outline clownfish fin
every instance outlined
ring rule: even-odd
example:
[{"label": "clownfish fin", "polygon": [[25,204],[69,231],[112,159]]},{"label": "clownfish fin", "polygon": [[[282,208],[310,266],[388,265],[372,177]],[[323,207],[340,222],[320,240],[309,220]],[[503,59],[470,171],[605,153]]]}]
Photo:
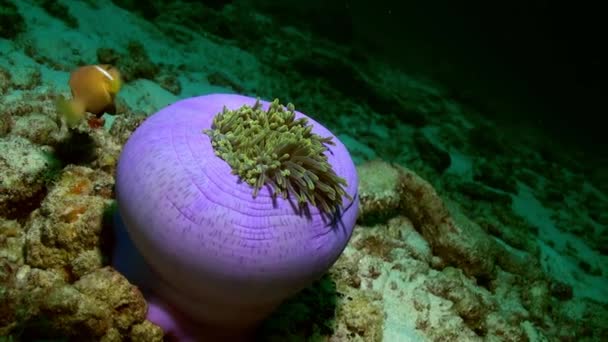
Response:
[{"label": "clownfish fin", "polygon": [[79,124],[85,117],[85,113],[84,104],[80,101],[74,100],[76,99],[68,100],[64,96],[59,96],[55,101],[56,109],[60,116],[64,118],[69,128],[73,128]]}]

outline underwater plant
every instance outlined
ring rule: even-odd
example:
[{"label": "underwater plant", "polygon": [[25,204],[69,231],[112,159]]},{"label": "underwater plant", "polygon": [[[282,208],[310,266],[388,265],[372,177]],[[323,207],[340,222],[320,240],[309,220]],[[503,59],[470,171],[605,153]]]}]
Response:
[{"label": "underwater plant", "polygon": [[[204,327],[205,338],[235,339],[245,335],[287,298],[321,277],[341,254],[351,235],[358,212],[358,178],[354,164],[344,145],[323,126],[289,106],[285,109],[277,102],[270,103],[239,95],[215,94],[182,100],[149,117],[133,134],[127,142],[119,160],[116,177],[116,191],[120,220],[145,263],[133,263],[133,250],[121,253],[131,255],[128,261],[117,252],[115,266],[135,283],[147,289],[150,308],[148,318],[175,336],[200,336],[201,331],[189,331],[185,322]],[[142,270],[146,263],[150,271]]]},{"label": "underwater plant", "polygon": [[243,106],[237,110],[230,110],[226,108],[214,118],[212,129],[204,130],[211,138],[215,153],[223,159],[231,166],[234,173],[253,187],[253,197],[255,198],[262,187],[268,185],[272,187],[273,195],[280,195],[285,199],[290,194],[295,197],[301,206],[311,204],[318,207],[325,213],[332,213],[343,204],[342,197],[352,198],[344,191],[346,181],[337,175],[328,163],[325,153],[328,149],[326,145],[334,145],[331,137],[325,138],[311,132],[312,127],[304,116],[296,120],[293,105],[288,104],[286,109],[280,105],[278,99],[271,103],[268,110],[263,110],[259,101],[252,106]]}]

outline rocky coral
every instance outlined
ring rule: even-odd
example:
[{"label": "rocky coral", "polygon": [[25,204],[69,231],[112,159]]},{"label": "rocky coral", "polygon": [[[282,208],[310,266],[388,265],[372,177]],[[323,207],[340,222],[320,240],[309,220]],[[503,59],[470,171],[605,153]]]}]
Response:
[{"label": "rocky coral", "polygon": [[63,170],[62,174],[42,203],[39,209],[32,213],[27,226],[28,235],[26,241],[26,262],[31,266],[44,269],[54,269],[62,274],[66,280],[77,278],[102,266],[101,249],[104,242],[102,233],[104,212],[109,205],[112,197],[113,178],[102,171],[94,171],[85,167],[69,166]]},{"label": "rocky coral", "polygon": [[23,16],[19,12],[17,8],[12,1],[8,0],[0,0],[0,38],[8,39],[12,39],[25,30],[26,26]]},{"label": "rocky coral", "polygon": [[70,11],[68,7],[61,3],[57,1],[49,0],[37,0],[40,6],[50,15],[60,20],[66,24],[70,28],[78,28],[78,20]]},{"label": "rocky coral", "polygon": [[[401,200],[400,194],[398,190],[395,186],[399,179],[399,173],[398,169],[385,162],[377,161],[365,163],[358,168],[359,176],[360,174],[359,195],[361,203],[360,215],[357,219],[365,224],[369,224],[375,221],[383,221],[398,214]],[[382,177],[377,177],[377,175],[382,175]]]},{"label": "rocky coral", "polygon": [[[116,340],[110,337],[126,335],[138,336],[138,341],[161,341],[162,332],[158,327],[147,325],[144,320],[145,316],[146,304],[141,293],[122,276],[111,268],[103,266],[101,262],[87,262],[83,260],[90,259],[99,260],[99,253],[85,252],[91,256],[81,254],[72,260],[65,260],[54,265],[45,262],[42,269],[30,263],[30,248],[37,248],[31,245],[32,237],[38,235],[34,228],[28,228],[15,221],[0,218],[0,264],[3,271],[0,274],[0,289],[2,305],[0,305],[0,335],[25,340],[62,336],[68,336],[75,339]],[[47,256],[50,261],[57,260],[50,250]],[[63,253],[59,248],[54,250],[61,260]],[[78,261],[89,265],[79,269]],[[70,268],[72,272],[71,278],[65,275]]]},{"label": "rocky coral", "polygon": [[[430,184],[411,171],[401,167],[380,162],[359,166],[361,194],[370,194],[361,203],[363,213],[374,212],[386,193],[392,199],[390,209],[393,215],[383,220],[364,220],[365,225],[356,230],[351,243],[333,271],[352,258],[351,265],[358,265],[345,273],[336,273],[349,287],[382,291],[381,305],[386,308],[398,306],[401,310],[391,311],[394,316],[401,312],[410,318],[402,321],[393,316],[385,317],[385,338],[392,336],[391,323],[402,329],[411,329],[412,334],[436,340],[496,340],[514,341],[543,338],[547,336],[599,336],[606,332],[598,325],[594,325],[590,332],[570,331],[561,325],[573,326],[577,324],[569,314],[555,312],[565,310],[572,297],[567,285],[550,280],[541,269],[533,249],[527,254],[499,243],[470,219],[452,202],[442,198]],[[383,170],[383,174],[392,175],[380,181],[371,170]],[[379,183],[377,195],[365,188],[374,183]],[[415,325],[410,327],[405,321],[410,321],[413,314]],[[601,308],[598,314],[604,318],[607,311]],[[584,306],[593,304],[583,301]]]},{"label": "rocky coral", "polygon": [[517,186],[514,178],[509,174],[513,167],[512,165],[501,165],[501,163],[493,162],[480,158],[476,160],[474,175],[474,180],[482,183],[490,187],[509,193],[517,193]]},{"label": "rocky coral", "polygon": [[451,162],[451,158],[448,152],[438,146],[425,136],[422,132],[418,131],[414,136],[414,143],[420,155],[421,160],[430,166],[437,172],[441,174],[450,166]]},{"label": "rocky coral", "polygon": [[55,135],[59,128],[56,121],[48,115],[40,113],[33,113],[16,118],[15,119],[12,129],[12,134],[16,136],[20,136],[37,145],[46,145],[50,142],[56,139]]},{"label": "rocky coral", "polygon": [[29,212],[38,206],[45,193],[45,188],[42,176],[45,171],[48,164],[43,151],[40,147],[21,137],[15,136],[0,138],[0,150],[3,151],[0,155],[0,211],[1,215],[7,218],[15,218],[27,216]]},{"label": "rocky coral", "polygon": [[132,41],[127,44],[125,53],[121,53],[112,48],[104,47],[97,49],[97,59],[99,63],[114,65],[120,70],[124,81],[129,82],[139,79],[148,79],[156,81],[163,88],[176,95],[181,92],[181,84],[177,76],[177,72],[172,66],[154,63],[150,58],[144,46],[140,42]]},{"label": "rocky coral", "polygon": [[[0,331],[4,336],[21,331],[20,338],[26,339],[46,338],[56,336],[69,336],[76,339],[104,339],[116,334],[128,334],[144,321],[146,308],[146,304],[140,292],[123,277],[111,268],[103,268],[95,270],[73,283],[66,282],[54,272],[24,265],[4,276],[3,289],[6,295],[3,310]],[[146,339],[160,341],[157,328],[146,331]]]},{"label": "rocky coral", "polygon": [[4,95],[8,90],[11,85],[11,77],[12,77],[10,73],[7,69],[0,67],[0,95]]},{"label": "rocky coral", "polygon": [[[63,336],[81,340],[120,340],[124,335],[140,341],[161,341],[163,333],[159,328],[145,321],[146,304],[140,292],[121,275],[107,266],[108,245],[107,220],[112,201],[114,180],[111,174],[121,146],[117,144],[132,120],[123,119],[116,137],[103,130],[94,130],[83,126],[69,133],[57,118],[52,101],[52,94],[39,94],[22,86],[18,95],[9,97],[0,106],[0,119],[2,130],[0,138],[0,260],[2,271],[0,275],[0,335],[23,340]],[[20,89],[13,78],[8,78],[8,89]]]},{"label": "rocky coral", "polygon": [[[49,149],[47,147],[53,146],[66,137],[66,132],[61,130],[61,123],[58,118],[53,101],[54,94],[51,92],[40,92],[27,86],[20,88],[22,85],[18,79],[22,77],[21,73],[27,73],[27,70],[21,70],[17,73],[11,74],[10,81],[8,86],[10,90],[20,89],[23,90],[4,98],[0,105],[0,137],[17,136],[25,138],[38,147],[43,147],[44,151]],[[32,69],[32,72],[37,73],[36,69]]]}]

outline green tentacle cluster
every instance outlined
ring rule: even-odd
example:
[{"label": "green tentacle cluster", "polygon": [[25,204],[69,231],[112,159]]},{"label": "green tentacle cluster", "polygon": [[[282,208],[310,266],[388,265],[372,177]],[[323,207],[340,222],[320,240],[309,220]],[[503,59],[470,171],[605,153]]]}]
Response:
[{"label": "green tentacle cluster", "polygon": [[211,139],[215,154],[227,162],[232,167],[232,172],[253,187],[253,197],[255,198],[262,187],[268,185],[272,187],[273,196],[281,195],[285,199],[291,193],[302,207],[310,203],[326,213],[332,213],[341,206],[343,196],[350,199],[344,188],[348,185],[346,180],[338,176],[329,163],[325,154],[328,145],[334,145],[331,137],[322,137],[311,132],[312,127],[306,118],[295,119],[294,105],[288,104],[285,109],[278,100],[273,101],[267,111],[262,110],[262,105],[257,101],[254,106],[243,106],[236,110],[225,109],[214,118],[212,128],[204,131]]}]

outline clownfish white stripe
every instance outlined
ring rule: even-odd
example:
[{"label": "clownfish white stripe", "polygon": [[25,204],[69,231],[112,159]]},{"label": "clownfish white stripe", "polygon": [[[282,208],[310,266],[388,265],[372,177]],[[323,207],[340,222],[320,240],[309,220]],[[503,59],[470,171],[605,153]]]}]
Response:
[{"label": "clownfish white stripe", "polygon": [[108,78],[108,79],[113,81],[114,79],[110,73],[109,72],[98,65],[94,65],[94,67]]}]

